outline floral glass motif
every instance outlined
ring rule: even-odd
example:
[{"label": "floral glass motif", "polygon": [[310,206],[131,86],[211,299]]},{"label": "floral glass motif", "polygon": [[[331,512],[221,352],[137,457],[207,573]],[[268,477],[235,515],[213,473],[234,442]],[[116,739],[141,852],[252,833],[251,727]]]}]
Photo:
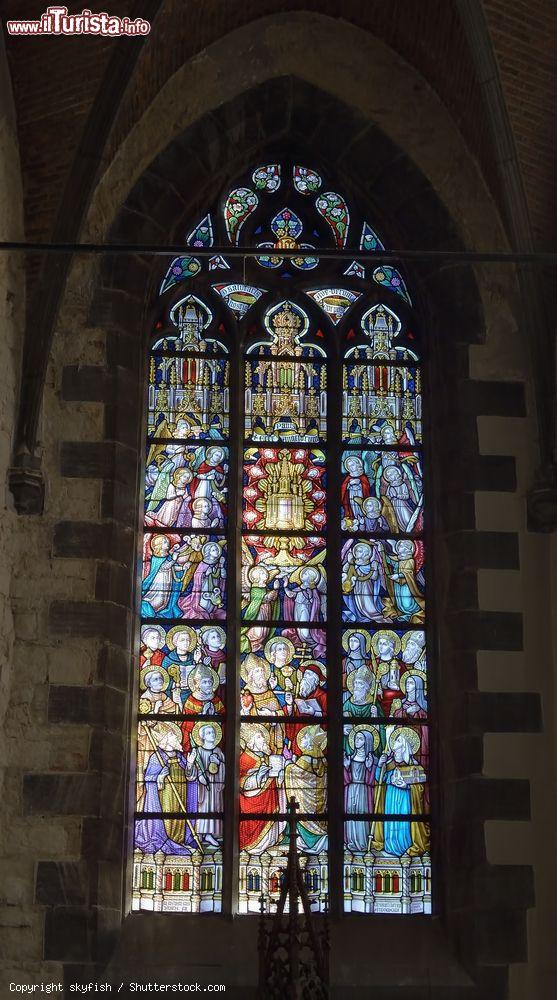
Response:
[{"label": "floral glass motif", "polygon": [[375,232],[367,222],[364,222],[360,239],[360,249],[369,252],[386,250],[384,245]]},{"label": "floral glass motif", "polygon": [[348,622],[406,623],[417,624],[424,621],[424,542],[407,539],[387,539],[359,538],[345,541],[342,550],[342,561],[343,621]]},{"label": "floral glass motif", "polygon": [[255,210],[258,204],[258,198],[256,194],[248,188],[244,187],[239,187],[231,192],[228,197],[225,206],[224,213],[225,223],[228,236],[231,243],[237,244],[241,229],[246,220]]},{"label": "floral glass motif", "polygon": [[208,267],[209,271],[220,270],[231,270],[231,265],[220,255],[209,258]]},{"label": "floral glass motif", "polygon": [[236,283],[231,283],[227,284],[217,284],[212,286],[226,303],[229,308],[240,318],[246,314],[249,308],[257,302],[265,290],[254,286]]},{"label": "floral glass motif", "polygon": [[326,672],[325,655],[326,645],[325,632],[320,629],[309,629],[292,625],[280,628],[263,625],[256,625],[241,630],[241,648],[240,715],[245,716],[276,715],[308,716],[321,717],[327,715]]},{"label": "floral glass motif", "polygon": [[365,279],[365,268],[361,264],[354,260],[346,269],[343,273],[344,276],[350,276],[358,278],[362,280]]},{"label": "floral glass motif", "polygon": [[356,451],[345,451],[342,456],[341,519],[343,530],[357,533],[363,531],[375,534],[421,534],[423,530],[423,503],[422,462],[420,453],[390,449],[368,449]]},{"label": "floral glass motif", "polygon": [[383,265],[373,270],[373,280],[378,284],[390,289],[404,299],[410,305],[412,304],[403,278],[398,270],[387,265]]},{"label": "floral glass motif", "polygon": [[348,236],[349,226],[349,214],[346,202],[342,196],[335,192],[326,192],[316,198],[316,206],[318,211],[328,223],[334,235],[336,245],[341,249],[345,247]]},{"label": "floral glass motif", "polygon": [[280,164],[271,164],[266,166],[260,167],[255,170],[252,175],[252,180],[256,189],[261,190],[265,190],[270,193],[275,192],[280,187],[281,179],[281,168]]},{"label": "floral glass motif", "polygon": [[243,498],[243,523],[245,528],[251,531],[309,531],[322,530],[326,520],[325,506],[326,492],[325,455],[321,450],[274,448],[247,448],[244,455]]},{"label": "floral glass motif", "polygon": [[344,316],[350,307],[361,297],[361,293],[348,289],[336,288],[307,290],[305,293],[317,303],[329,318],[334,325],[337,325]]},{"label": "floral glass motif", "polygon": [[277,241],[278,242],[293,241],[297,241],[302,232],[303,228],[302,223],[298,216],[291,210],[285,207],[271,220],[271,230]]},{"label": "floral glass motif", "polygon": [[164,278],[161,284],[159,294],[162,295],[172,287],[182,281],[188,278],[193,277],[199,273],[201,269],[201,262],[195,257],[182,256],[176,258],[172,261]]},{"label": "floral glass motif", "polygon": [[326,618],[326,600],[325,543],[322,537],[298,537],[247,535],[242,538],[242,619],[260,621],[324,622]]},{"label": "floral glass motif", "polygon": [[224,528],[226,524],[227,500],[228,449],[219,445],[197,446],[174,441],[173,443],[151,443],[147,449],[145,484],[145,526],[160,528]]},{"label": "floral glass motif", "polygon": [[419,369],[385,364],[386,365],[356,364],[344,364],[342,411],[342,434],[344,442],[356,444],[411,445],[422,440],[421,374]]},{"label": "floral glass motif", "polygon": [[195,247],[208,248],[212,247],[214,243],[212,222],[209,213],[201,221],[189,234],[186,239],[187,245]]},{"label": "floral glass motif", "polygon": [[343,658],[343,715],[362,718],[427,720],[427,672],[425,631],[421,630],[380,629],[372,631],[362,627],[353,627],[345,631],[342,636]]},{"label": "floral glass motif", "polygon": [[316,171],[306,167],[296,165],[293,169],[293,179],[295,188],[300,194],[309,195],[316,193],[320,188],[322,184],[322,179]]}]

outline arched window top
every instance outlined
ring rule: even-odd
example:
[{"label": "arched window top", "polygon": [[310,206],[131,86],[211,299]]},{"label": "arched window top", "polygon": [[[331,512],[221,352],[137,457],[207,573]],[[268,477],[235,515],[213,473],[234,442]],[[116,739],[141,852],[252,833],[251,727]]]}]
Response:
[{"label": "arched window top", "polygon": [[[319,256],[318,251],[328,249],[346,250],[352,248],[357,253],[372,253],[386,249],[384,243],[367,219],[361,217],[356,206],[350,208],[347,198],[340,192],[329,187],[323,175],[311,166],[294,163],[271,163],[247,171],[240,182],[228,188],[214,208],[188,229],[184,239],[184,255],[172,261],[159,289],[162,296],[177,284],[204,273],[236,270],[233,259],[226,257],[226,245],[260,248],[263,252],[255,258],[254,284],[224,282],[212,285],[237,315],[242,317],[267,289],[259,287],[274,277],[289,281],[303,276],[329,279],[329,285],[305,290],[321,307],[333,323],[337,323],[362,293],[343,286],[341,278],[351,278],[384,288],[407,304],[411,303],[405,280],[397,268],[354,260],[333,261]],[[209,249],[214,246],[222,247],[223,253],[207,258],[195,258],[195,248]],[[277,249],[300,250],[300,254],[286,260],[271,252]]]}]

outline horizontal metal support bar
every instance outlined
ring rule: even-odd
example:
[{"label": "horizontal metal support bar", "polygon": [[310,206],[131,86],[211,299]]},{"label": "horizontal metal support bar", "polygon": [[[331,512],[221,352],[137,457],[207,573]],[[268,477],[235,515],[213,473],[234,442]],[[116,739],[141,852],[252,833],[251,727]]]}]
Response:
[{"label": "horizontal metal support bar", "polygon": [[[0,252],[16,252],[52,254],[113,255],[188,256],[206,258],[220,255],[232,258],[256,258],[263,255],[261,248],[217,246],[209,248],[185,247],[181,245],[165,244],[42,243],[18,241],[1,241]],[[417,250],[390,250],[362,253],[356,249],[316,248],[313,255],[323,260],[354,260],[367,262],[386,263],[395,261],[428,261],[440,263],[505,263],[543,265],[557,265],[557,252],[529,252]],[[272,249],[272,256],[290,259],[309,255],[300,249],[294,250]]]}]

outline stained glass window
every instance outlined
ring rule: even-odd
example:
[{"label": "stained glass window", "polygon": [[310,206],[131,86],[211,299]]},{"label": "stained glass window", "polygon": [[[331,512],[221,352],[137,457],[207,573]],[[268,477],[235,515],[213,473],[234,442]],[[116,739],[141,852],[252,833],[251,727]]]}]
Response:
[{"label": "stained glass window", "polygon": [[[316,911],[405,914],[431,913],[429,667],[426,585],[429,555],[425,527],[421,350],[406,277],[397,268],[376,262],[385,240],[318,165],[287,161],[253,164],[206,213],[184,223],[184,255],[167,262],[159,277],[159,313],[153,324],[148,361],[139,652],[137,678],[133,909],[150,911],[259,913],[261,895],[269,908],[278,900],[289,848],[286,812],[290,796],[298,802],[297,845],[312,906]],[[244,260],[227,254],[226,246],[251,249]],[[342,251],[342,257],[319,257],[324,249]]]}]

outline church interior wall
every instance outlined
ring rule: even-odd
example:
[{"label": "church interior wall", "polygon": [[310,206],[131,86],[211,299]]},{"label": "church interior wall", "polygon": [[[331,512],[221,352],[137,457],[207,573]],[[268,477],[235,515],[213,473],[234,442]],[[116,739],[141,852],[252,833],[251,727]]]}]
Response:
[{"label": "church interior wall", "polygon": [[[0,632],[13,670],[7,682],[3,660],[0,689],[10,700],[4,735],[7,766],[3,800],[3,976],[32,982],[104,966],[116,939],[127,893],[121,876],[122,830],[110,817],[123,811],[133,627],[134,527],[141,386],[140,340],[145,318],[144,299],[118,289],[118,263],[110,270],[112,291],[102,296],[103,268],[84,257],[74,262],[60,313],[45,386],[41,435],[46,483],[45,514],[18,520],[7,504],[0,517],[0,539],[8,555],[0,575]],[[510,1000],[530,998],[554,976],[549,929],[555,874],[550,842],[554,810],[548,790],[554,754],[554,690],[549,658],[552,574],[546,538],[526,530],[525,496],[537,464],[535,420],[527,351],[521,338],[515,278],[510,269],[486,265],[475,272],[485,331],[472,331],[470,339],[482,340],[459,353],[468,363],[471,383],[515,383],[510,405],[479,404],[475,421],[480,456],[508,459],[517,475],[498,490],[495,470],[473,492],[476,531],[490,534],[472,568],[477,575],[477,602],[460,606],[460,615],[490,613],[511,638],[494,649],[478,648],[478,691],[495,697],[488,720],[479,725],[479,773],[489,779],[530,782],[532,824],[526,806],[500,808],[501,817],[486,821],[487,861],[493,866],[511,866],[517,889],[515,911],[528,904],[528,963],[517,915],[516,951],[493,944],[499,967],[511,963]],[[373,157],[371,125],[376,126],[414,162],[435,190],[468,249],[505,248],[504,230],[480,173],[443,105],[413,70],[378,41],[332,19],[298,13],[293,34],[290,18],[277,17],[240,29],[182,67],[164,87],[106,166],[95,192],[82,238],[102,240],[109,235],[135,187],[157,156],[179,141],[189,126],[220,113],[225,104],[279,78],[300,79],[354,108],[371,126],[353,146],[354,155]],[[15,407],[23,296],[18,261],[0,258],[0,308],[6,336],[1,340],[0,462],[7,469]],[[216,131],[205,149],[184,149],[202,165],[197,186],[180,192],[181,212],[203,203],[214,172],[235,144],[239,163],[265,142],[266,124],[250,115],[248,95],[242,117],[226,126],[227,142]],[[0,201],[0,223],[6,234],[21,232],[21,193],[11,115],[0,106],[0,167],[8,176],[0,190],[16,194]],[[155,928],[144,920],[141,935],[125,925],[113,972],[129,969],[148,948],[160,957],[165,930],[179,944],[167,921]],[[166,238],[154,202],[129,221],[132,236]],[[521,704],[529,732],[505,731],[499,715],[516,713]],[[151,269],[136,258],[132,268],[143,288],[152,287]],[[232,943],[231,924],[217,932],[222,937],[224,976]],[[527,692],[542,695],[544,730],[539,734],[535,702]],[[525,865],[533,865],[537,904],[534,909]],[[434,947],[428,947],[429,969],[442,963]],[[514,924],[501,927],[500,934],[514,939]],[[516,641],[516,624],[522,614],[523,642]],[[281,117],[271,98],[268,111]],[[170,960],[165,973],[178,975]],[[324,114],[320,132],[330,127]]]}]

